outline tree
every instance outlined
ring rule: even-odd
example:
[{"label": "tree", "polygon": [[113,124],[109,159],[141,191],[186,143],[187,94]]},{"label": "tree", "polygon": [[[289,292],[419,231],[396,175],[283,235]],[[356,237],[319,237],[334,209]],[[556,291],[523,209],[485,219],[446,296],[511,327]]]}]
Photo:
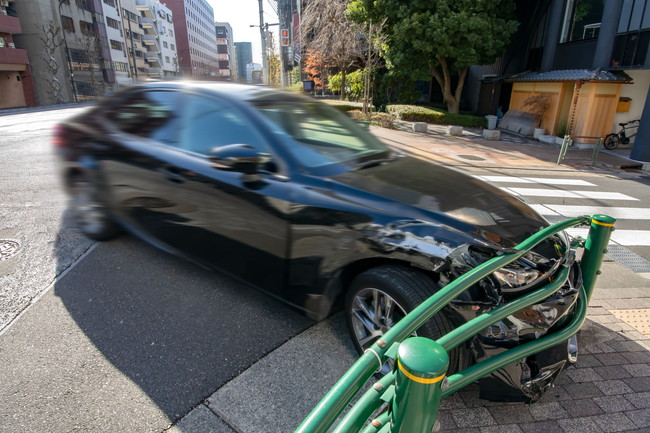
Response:
[{"label": "tree", "polygon": [[329,69],[336,69],[336,72],[341,72],[342,88],[341,99],[345,99],[345,85],[346,75],[349,70],[359,59],[363,54],[360,34],[356,25],[347,16],[348,0],[310,0],[306,5],[302,15],[301,25],[302,27],[301,34],[305,36],[305,44],[307,49],[317,51],[323,58],[324,65]]},{"label": "tree", "polygon": [[320,88],[323,93],[324,91],[328,76],[325,64],[325,60],[319,51],[311,49],[306,51],[304,71],[307,75],[308,78],[314,81],[314,85],[316,89]]},{"label": "tree", "polygon": [[[461,94],[469,66],[480,64],[490,64],[504,52],[518,24],[514,16],[514,0],[421,0],[406,2],[399,0],[352,0],[349,9],[349,17],[357,22],[379,22],[386,18],[385,32],[386,40],[384,46],[387,63],[390,68],[406,68],[414,74],[431,73],[441,87],[444,101],[450,113],[458,113]],[[452,89],[452,76],[455,72],[458,77],[458,84]]]},{"label": "tree", "polygon": [[278,87],[280,84],[280,58],[276,50],[275,45],[274,36],[272,32],[268,32],[267,35],[267,60],[268,82],[270,85]]}]

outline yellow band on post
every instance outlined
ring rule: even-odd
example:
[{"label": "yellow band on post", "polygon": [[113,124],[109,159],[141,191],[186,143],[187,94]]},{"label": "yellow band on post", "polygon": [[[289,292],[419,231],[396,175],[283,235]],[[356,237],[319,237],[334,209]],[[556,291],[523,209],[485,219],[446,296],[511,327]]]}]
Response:
[{"label": "yellow band on post", "polygon": [[609,227],[613,227],[615,225],[612,223],[603,223],[593,219],[592,218],[591,222],[598,225]]},{"label": "yellow band on post", "polygon": [[406,377],[416,382],[424,384],[429,384],[436,383],[440,381],[444,378],[446,374],[442,374],[441,376],[433,378],[428,379],[415,376],[408,372],[403,366],[399,360],[398,361],[398,366],[399,368]]}]

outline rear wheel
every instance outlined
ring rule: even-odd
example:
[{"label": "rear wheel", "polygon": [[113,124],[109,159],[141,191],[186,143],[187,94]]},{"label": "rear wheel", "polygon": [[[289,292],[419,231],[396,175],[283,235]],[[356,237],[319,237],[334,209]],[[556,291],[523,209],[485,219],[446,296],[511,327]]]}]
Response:
[{"label": "rear wheel", "polygon": [[72,204],[76,223],[82,233],[89,238],[94,240],[101,241],[108,240],[117,236],[120,234],[120,228],[112,219],[105,204],[101,201],[99,192],[96,185],[89,179],[85,176],[75,176],[72,180],[71,186],[72,200]]},{"label": "rear wheel", "polygon": [[617,148],[620,142],[618,134],[610,134],[605,137],[603,144],[604,143],[604,148],[611,150]]},{"label": "rear wheel", "polygon": [[[404,266],[386,265],[371,269],[361,274],[353,281],[346,298],[346,315],[349,331],[356,349],[360,354],[367,349],[389,329],[407,314],[438,290],[438,286],[429,277],[422,273]],[[451,322],[443,313],[439,312],[416,331],[417,335],[435,340],[453,329]],[[459,357],[459,349],[453,349],[450,354],[450,371],[457,368]],[[382,367],[381,373],[386,374],[392,367],[389,363]]]}]

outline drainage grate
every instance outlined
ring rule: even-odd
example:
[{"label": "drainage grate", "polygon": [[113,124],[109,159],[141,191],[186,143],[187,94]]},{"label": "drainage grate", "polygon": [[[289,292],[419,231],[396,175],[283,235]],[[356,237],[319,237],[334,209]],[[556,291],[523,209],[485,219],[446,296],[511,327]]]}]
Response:
[{"label": "drainage grate", "polygon": [[18,241],[5,239],[0,239],[0,261],[6,260],[14,256],[18,252],[20,248],[20,244]]},{"label": "drainage grate", "polygon": [[631,270],[635,272],[642,273],[650,272],[650,261],[649,261],[623,246],[610,243],[607,248],[607,256],[629,268]]},{"label": "drainage grate", "polygon": [[650,309],[627,309],[623,310],[609,310],[613,315],[645,335],[650,337]]}]

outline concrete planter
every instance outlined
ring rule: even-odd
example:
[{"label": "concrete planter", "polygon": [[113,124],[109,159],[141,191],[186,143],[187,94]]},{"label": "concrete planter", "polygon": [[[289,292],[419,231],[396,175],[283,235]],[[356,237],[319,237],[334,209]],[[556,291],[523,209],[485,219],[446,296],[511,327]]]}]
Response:
[{"label": "concrete planter", "polygon": [[413,131],[415,132],[424,133],[428,132],[428,124],[423,122],[414,122],[413,125]]},{"label": "concrete planter", "polygon": [[487,140],[496,141],[500,140],[500,135],[501,131],[497,130],[494,130],[484,129],[482,133],[483,138]]},{"label": "concrete planter", "polygon": [[447,127],[447,135],[456,136],[462,136],[463,134],[463,127],[461,126],[451,126],[451,125]]},{"label": "concrete planter", "polygon": [[534,131],[533,136],[535,139],[539,139],[539,136],[544,135],[546,131],[545,132],[545,128],[535,128]]}]

